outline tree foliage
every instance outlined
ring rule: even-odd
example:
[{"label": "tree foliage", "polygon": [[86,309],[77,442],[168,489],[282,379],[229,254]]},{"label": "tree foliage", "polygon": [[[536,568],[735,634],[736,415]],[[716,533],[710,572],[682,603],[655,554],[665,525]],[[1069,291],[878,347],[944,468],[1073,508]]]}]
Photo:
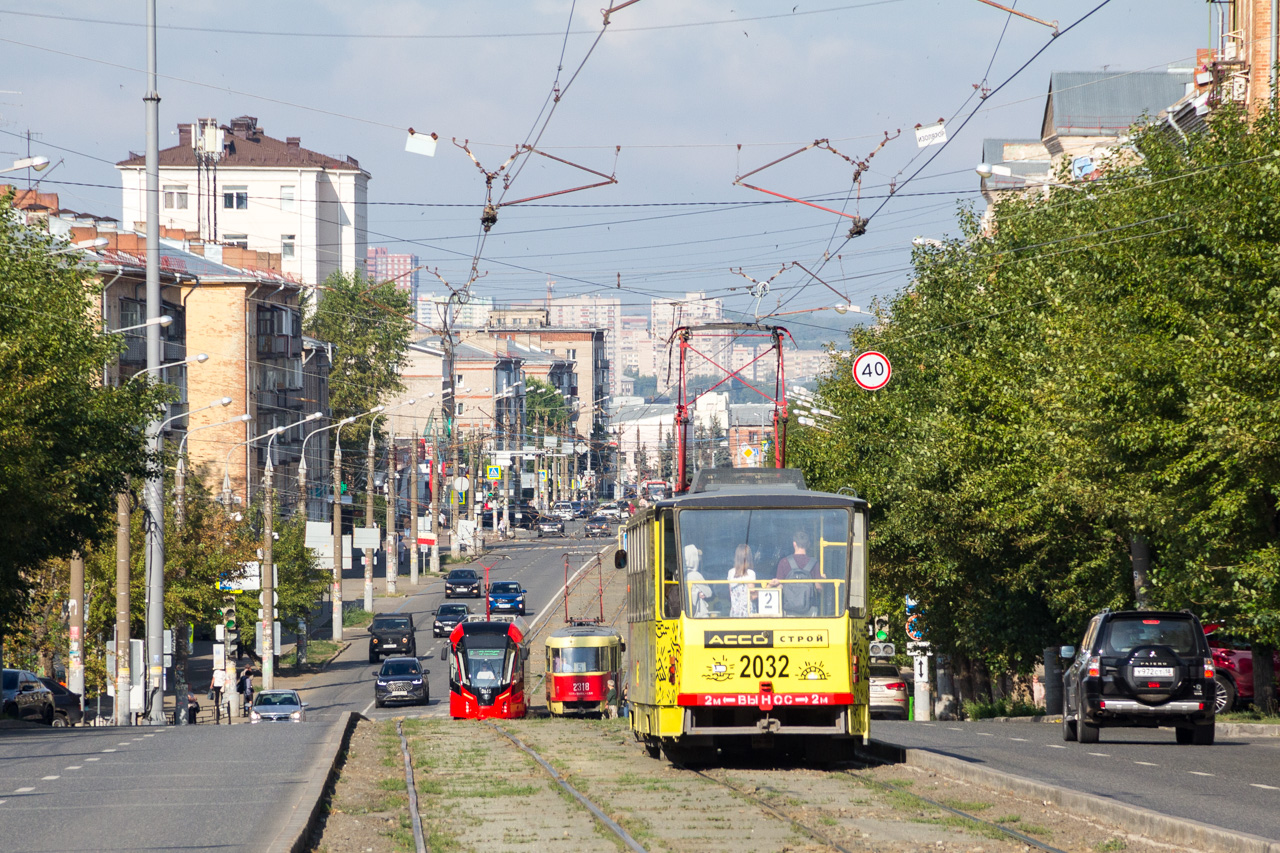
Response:
[{"label": "tree foliage", "polygon": [[[830,431],[797,428],[791,447],[811,483],[830,489],[852,485],[873,503],[874,581],[877,589],[921,599],[931,641],[989,664],[1026,672],[1043,647],[1077,638],[1088,615],[1102,607],[1134,606],[1128,545],[1137,534],[1151,542],[1152,570],[1146,592],[1155,606],[1190,609],[1254,641],[1256,655],[1280,642],[1280,410],[1276,406],[1280,377],[1280,127],[1273,112],[1253,120],[1225,108],[1211,117],[1207,131],[1184,140],[1159,126],[1138,133],[1099,182],[1014,196],[997,204],[992,232],[974,215],[964,215],[961,240],[917,251],[913,285],[882,308],[882,323],[851,333],[851,352],[834,352],[832,373],[818,384],[824,406],[838,413]],[[886,353],[895,367],[892,382],[880,392],[862,392],[850,378],[852,354],[871,349]]]},{"label": "tree foliage", "polygon": [[525,377],[525,410],[527,423],[544,425],[550,433],[563,433],[567,431],[571,413],[562,395],[546,381],[535,377]]},{"label": "tree foliage", "polygon": [[[406,361],[412,330],[410,296],[393,281],[375,282],[358,273],[350,274],[335,272],[321,286],[316,308],[306,321],[307,333],[332,344],[335,348],[333,367],[330,377],[330,408],[335,419],[361,414],[369,410],[388,394],[402,389],[400,372]],[[344,431],[358,445],[368,437],[368,421],[357,421]]]},{"label": "tree foliage", "polygon": [[99,301],[102,285],[94,270],[79,266],[76,255],[50,253],[64,246],[44,232],[21,224],[11,210],[11,196],[0,198],[0,369],[0,519],[0,624],[6,624],[27,610],[27,576],[45,561],[68,557],[75,550],[87,550],[100,537],[114,497],[129,476],[143,477],[148,464],[143,427],[156,411],[164,392],[137,382],[119,388],[102,386],[103,365],[117,358],[124,344],[119,336],[101,335]]}]

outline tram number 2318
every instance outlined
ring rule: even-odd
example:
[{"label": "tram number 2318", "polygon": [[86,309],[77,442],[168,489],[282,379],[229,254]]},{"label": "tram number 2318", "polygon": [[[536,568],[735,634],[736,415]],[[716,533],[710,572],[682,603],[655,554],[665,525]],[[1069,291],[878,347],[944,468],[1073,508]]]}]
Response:
[{"label": "tram number 2318", "polygon": [[790,662],[787,655],[749,655],[743,654],[740,660],[742,667],[740,674],[740,678],[782,678],[788,675],[787,669]]}]

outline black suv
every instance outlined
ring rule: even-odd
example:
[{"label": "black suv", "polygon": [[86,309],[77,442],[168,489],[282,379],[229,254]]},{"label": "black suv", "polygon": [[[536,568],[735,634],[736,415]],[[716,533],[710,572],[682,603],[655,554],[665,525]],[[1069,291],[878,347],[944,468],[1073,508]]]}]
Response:
[{"label": "black suv", "polygon": [[369,662],[377,662],[381,657],[393,655],[404,655],[416,657],[416,641],[412,616],[407,614],[376,615],[370,625]]},{"label": "black suv", "polygon": [[1104,611],[1092,617],[1079,650],[1063,646],[1063,657],[1074,657],[1064,675],[1063,740],[1097,743],[1101,726],[1147,727],[1175,726],[1178,744],[1208,745],[1214,743],[1215,705],[1214,663],[1199,620],[1189,612],[1143,611]]}]

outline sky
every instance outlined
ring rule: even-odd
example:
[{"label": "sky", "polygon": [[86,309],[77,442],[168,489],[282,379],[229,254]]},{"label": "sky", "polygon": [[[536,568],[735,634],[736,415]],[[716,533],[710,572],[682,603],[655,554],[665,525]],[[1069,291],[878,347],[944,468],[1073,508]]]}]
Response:
[{"label": "sky", "polygon": [[[976,173],[983,137],[1038,137],[1051,71],[1188,68],[1210,37],[1211,5],[1201,0],[1113,0],[1055,40],[1049,28],[974,0],[640,0],[613,13],[604,28],[600,2],[564,0],[362,0],[178,3],[157,3],[161,148],[177,144],[176,124],[252,114],[270,137],[300,136],[302,146],[335,157],[353,156],[369,173],[369,244],[420,256],[426,283],[472,284],[472,293],[505,301],[541,299],[551,279],[555,296],[601,293],[638,306],[699,291],[746,315],[785,317],[792,326],[815,316],[787,313],[848,303],[865,308],[909,285],[911,239],[956,236],[959,206],[981,204]],[[113,164],[145,149],[146,4],[0,0],[0,164],[31,152],[54,160],[40,186],[73,210],[120,217],[120,176]],[[522,145],[615,178],[618,183],[499,208],[497,222],[482,240],[485,177],[459,145],[465,143],[486,171],[497,171]],[[507,202],[595,183],[602,178],[547,157],[525,154],[495,179],[494,196]],[[1098,3],[1021,0],[1017,10],[1069,27]],[[735,179],[818,141],[829,140],[745,179],[748,183],[844,213],[818,210],[736,185]],[[948,145],[917,149],[913,128],[947,119]],[[404,151],[408,127],[441,137],[434,158]],[[849,239],[850,215],[871,218],[865,234]],[[855,162],[867,167],[855,183]]]}]

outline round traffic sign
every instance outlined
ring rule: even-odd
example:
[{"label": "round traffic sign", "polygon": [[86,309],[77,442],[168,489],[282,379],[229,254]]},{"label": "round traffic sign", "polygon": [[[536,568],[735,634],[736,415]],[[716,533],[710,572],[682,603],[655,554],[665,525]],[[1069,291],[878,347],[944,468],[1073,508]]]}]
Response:
[{"label": "round traffic sign", "polygon": [[464,476],[459,476],[453,482],[454,490],[461,493],[465,493],[470,487],[470,479]]},{"label": "round traffic sign", "polygon": [[869,351],[861,353],[854,361],[852,373],[856,383],[865,390],[877,390],[885,386],[891,377],[892,371],[891,365],[887,357],[876,351]]},{"label": "round traffic sign", "polygon": [[909,638],[916,641],[923,640],[924,633],[919,614],[909,616],[906,622],[906,633]]}]

